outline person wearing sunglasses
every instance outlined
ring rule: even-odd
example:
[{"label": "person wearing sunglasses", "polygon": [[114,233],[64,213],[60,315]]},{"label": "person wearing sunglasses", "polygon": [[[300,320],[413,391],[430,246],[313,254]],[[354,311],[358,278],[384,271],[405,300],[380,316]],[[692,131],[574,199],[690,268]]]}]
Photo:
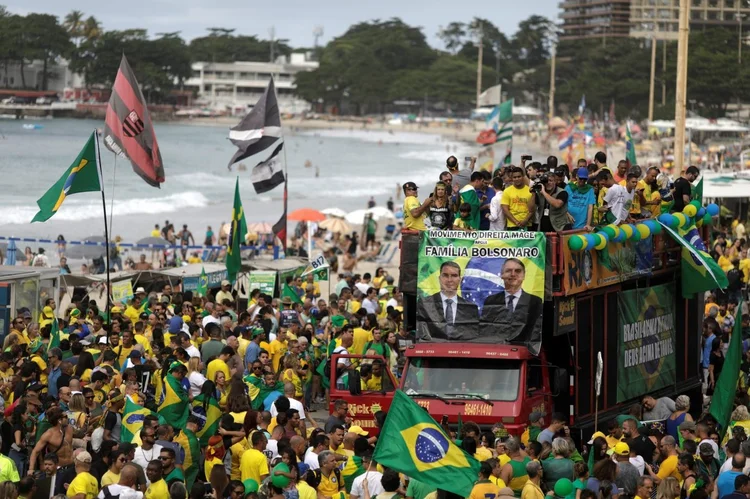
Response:
[{"label": "person wearing sunglasses", "polygon": [[109,470],[101,477],[101,486],[102,488],[108,485],[119,483],[121,471],[127,462],[127,456],[123,450],[113,450],[110,455]]},{"label": "person wearing sunglasses", "polygon": [[181,470],[175,466],[175,453],[173,449],[169,448],[162,448],[160,452],[159,459],[162,463],[164,480],[170,488],[174,482],[184,482],[185,480],[182,470]]}]

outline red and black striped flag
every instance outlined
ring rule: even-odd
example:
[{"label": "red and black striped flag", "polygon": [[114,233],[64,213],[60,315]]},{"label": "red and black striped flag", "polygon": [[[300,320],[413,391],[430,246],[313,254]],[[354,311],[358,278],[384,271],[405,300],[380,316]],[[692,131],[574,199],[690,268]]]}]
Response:
[{"label": "red and black striped flag", "polygon": [[104,142],[106,147],[113,152],[129,160],[135,173],[150,185],[158,188],[165,178],[162,160],[152,123],[143,95],[139,87],[135,76],[124,54],[123,55],[106,112],[104,135]]}]

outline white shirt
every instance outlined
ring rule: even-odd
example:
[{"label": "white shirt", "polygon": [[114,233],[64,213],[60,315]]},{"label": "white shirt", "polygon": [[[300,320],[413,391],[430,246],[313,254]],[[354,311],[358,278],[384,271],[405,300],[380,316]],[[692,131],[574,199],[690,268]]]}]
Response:
[{"label": "white shirt", "polygon": [[200,358],[201,357],[200,352],[194,345],[190,345],[189,347],[185,349],[189,357],[196,357]]},{"label": "white shirt", "polygon": [[132,461],[138,464],[145,469],[152,460],[159,459],[160,453],[162,449],[162,446],[155,443],[151,450],[145,450],[141,447],[137,447],[134,451],[134,457]]},{"label": "white shirt", "polygon": [[[303,404],[297,400],[292,398],[288,398],[290,405],[290,409],[296,409],[299,413],[300,419],[305,419],[305,414]],[[276,410],[275,404],[272,404],[270,411],[272,417],[276,417],[278,413],[277,408]]]},{"label": "white shirt", "polygon": [[309,447],[306,452],[304,458],[304,463],[308,465],[311,470],[319,469],[318,455],[313,451],[313,447]]},{"label": "white shirt", "polygon": [[[348,357],[340,357],[337,361],[338,364],[343,365],[346,367],[350,367],[351,361]],[[345,355],[349,353],[347,349],[343,346],[339,346],[332,352],[335,354],[343,354]]]},{"label": "white shirt", "polygon": [[634,457],[630,457],[629,459],[630,463],[634,465],[639,472],[641,476],[644,474],[645,470],[645,462],[642,456],[637,455]]},{"label": "white shirt", "polygon": [[448,302],[451,301],[452,313],[452,320],[450,320],[451,324],[455,323],[455,319],[457,314],[458,296],[449,297],[445,295],[442,291],[440,294],[444,316],[446,317],[446,321],[449,321],[447,317],[447,312]]},{"label": "white shirt", "polygon": [[190,383],[190,394],[193,398],[199,396],[200,392],[203,385],[207,380],[200,372],[193,372],[189,374],[188,379]]},{"label": "white shirt", "polygon": [[370,497],[375,497],[375,495],[386,492],[382,486],[381,481],[383,474],[377,471],[368,471],[353,480],[350,496],[363,497],[364,495],[363,482],[367,480]]},{"label": "white shirt", "polygon": [[[113,484],[106,487],[112,496],[117,497],[119,496],[120,499],[143,499],[144,495],[140,492],[128,487],[118,484]],[[106,497],[103,488],[98,495],[98,499],[105,499]]]},{"label": "white shirt", "polygon": [[398,306],[398,301],[394,298],[392,298],[388,300],[386,304],[386,308],[391,307],[395,308],[394,309]]},{"label": "white shirt", "polygon": [[513,296],[512,310],[510,311],[514,312],[520,298],[522,294],[523,289],[519,289],[518,291],[512,294],[508,293],[506,289],[505,296],[505,304],[507,308],[509,304],[510,297]]},{"label": "white shirt", "polygon": [[615,224],[618,224],[627,219],[635,194],[635,190],[628,192],[626,188],[618,184],[616,184],[610,187],[604,197],[604,200],[611,209],[612,215],[616,217]]},{"label": "white shirt", "polygon": [[505,214],[502,210],[501,201],[503,191],[497,191],[490,203],[490,214],[489,218],[490,222],[489,230],[499,230],[497,231],[505,230],[506,226]]},{"label": "white shirt", "polygon": [[705,439],[701,440],[698,444],[698,448],[700,445],[704,443],[708,443],[712,448],[714,452],[714,456],[719,456],[719,448],[717,444],[712,439],[708,438],[709,439]]},{"label": "white shirt", "polygon": [[355,284],[355,287],[359,290],[364,294],[366,295],[367,291],[370,287],[373,287],[371,282],[367,282],[369,283],[364,283],[360,281]]},{"label": "white shirt", "polygon": [[272,460],[277,457],[279,457],[278,448],[278,441],[272,439],[268,439],[265,451],[265,454]]},{"label": "white shirt", "polygon": [[207,324],[212,323],[216,323],[214,324],[220,325],[220,319],[216,318],[209,314],[205,317],[203,318],[202,323],[203,328],[205,328]]},{"label": "white shirt", "polygon": [[377,310],[378,304],[377,300],[363,299],[362,302],[362,307],[369,312],[367,313],[378,314]]}]

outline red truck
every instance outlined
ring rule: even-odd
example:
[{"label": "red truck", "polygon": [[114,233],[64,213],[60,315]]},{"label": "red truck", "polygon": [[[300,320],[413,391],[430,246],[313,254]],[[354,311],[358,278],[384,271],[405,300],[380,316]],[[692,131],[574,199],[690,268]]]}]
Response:
[{"label": "red truck", "polygon": [[[679,248],[660,236],[652,236],[648,267],[612,269],[610,263],[598,261],[595,252],[571,252],[566,241],[575,232],[547,234],[547,277],[551,284],[544,301],[541,353],[534,357],[525,345],[462,342],[414,343],[405,349],[406,361],[399,380],[388,371],[381,391],[367,391],[354,395],[331,380],[330,400],[346,399],[353,424],[374,429],[373,413],[387,409],[397,386],[428,410],[438,422],[447,415],[449,424],[456,425],[459,413],[464,421],[472,420],[487,430],[500,421],[512,435],[525,431],[531,411],[539,411],[548,419],[553,411],[568,415],[572,435],[586,439],[593,433],[596,419],[600,428],[617,415],[625,413],[645,395],[676,397],[682,393],[700,399],[700,351],[703,296],[685,299],[674,292],[672,350],[664,353],[671,364],[645,359],[653,349],[645,335],[638,348],[645,362],[638,368],[643,375],[644,387],[618,387],[618,371],[631,367],[623,359],[634,359],[633,350],[618,353],[623,327],[618,321],[618,295],[678,286],[680,278]],[[420,234],[404,231],[401,246],[400,286],[404,296],[404,319],[407,330],[415,330],[417,290],[416,273]],[[595,391],[598,353],[602,356],[601,390],[597,408]],[[659,381],[660,371],[669,367],[668,382]],[[640,318],[645,332],[650,318],[646,307],[646,315]],[[628,324],[625,330],[634,331]]]}]

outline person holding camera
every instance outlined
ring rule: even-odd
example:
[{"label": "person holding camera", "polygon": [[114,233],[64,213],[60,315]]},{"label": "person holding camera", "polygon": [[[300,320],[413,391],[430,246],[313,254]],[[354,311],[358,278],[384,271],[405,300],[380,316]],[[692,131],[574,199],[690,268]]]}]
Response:
[{"label": "person holding camera", "polygon": [[528,227],[535,213],[536,197],[530,190],[527,184],[523,169],[516,167],[511,167],[511,179],[512,185],[508,186],[503,192],[501,200],[501,206],[506,219],[506,230],[512,231],[521,230],[528,230]]},{"label": "person holding camera", "polygon": [[[539,231],[544,232],[558,232],[564,230],[569,230],[572,226],[569,221],[567,205],[568,197],[568,193],[559,187],[560,177],[557,171],[553,174],[545,174],[540,177],[540,182],[534,185],[540,208],[540,216]],[[564,172],[562,176],[564,180]]]}]

